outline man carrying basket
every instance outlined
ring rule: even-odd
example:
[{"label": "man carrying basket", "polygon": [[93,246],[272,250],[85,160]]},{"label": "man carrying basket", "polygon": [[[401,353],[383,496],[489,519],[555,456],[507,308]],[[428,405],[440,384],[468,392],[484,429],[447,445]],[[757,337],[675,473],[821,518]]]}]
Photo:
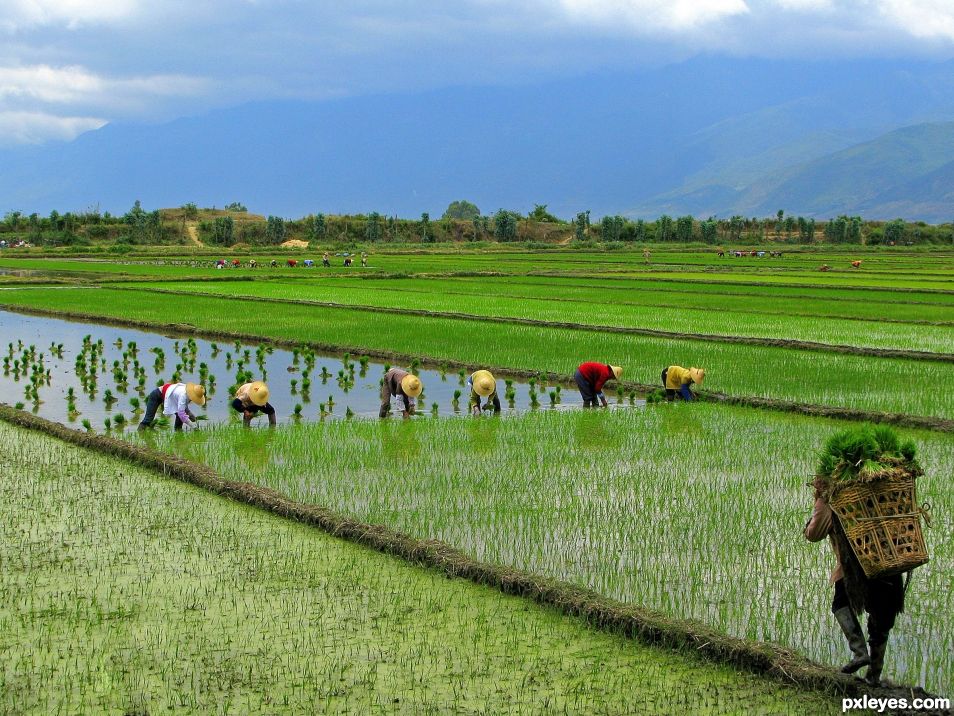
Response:
[{"label": "man carrying basket", "polygon": [[[895,623],[897,615],[903,611],[905,591],[901,574],[873,579],[866,578],[862,567],[847,541],[844,531],[824,495],[825,481],[819,478],[815,483],[815,502],[813,512],[804,529],[804,537],[814,543],[828,537],[837,560],[830,581],[834,586],[834,596],[831,609],[848,642],[853,658],[841,669],[842,673],[851,674],[868,665],[865,681],[872,686],[879,686],[889,634]],[[856,615],[863,609],[867,612],[868,644]]]}]

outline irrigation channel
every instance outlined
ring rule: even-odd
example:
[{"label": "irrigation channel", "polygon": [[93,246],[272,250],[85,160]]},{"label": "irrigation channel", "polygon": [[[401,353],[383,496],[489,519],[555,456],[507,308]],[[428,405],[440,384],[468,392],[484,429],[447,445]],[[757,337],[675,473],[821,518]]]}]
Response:
[{"label": "irrigation channel", "polygon": [[[380,402],[380,382],[388,365],[360,356],[333,356],[314,353],[310,369],[308,352],[254,345],[216,342],[76,321],[23,315],[0,310],[0,402],[23,407],[42,417],[78,427],[86,421],[97,431],[103,430],[108,417],[111,431],[133,430],[141,418],[146,395],[157,385],[171,380],[178,369],[180,380],[206,383],[210,397],[204,409],[193,407],[194,412],[210,422],[239,422],[240,416],[230,408],[230,390],[242,369],[251,373],[251,379],[266,379],[280,423],[377,416]],[[425,388],[415,419],[467,415],[469,390],[466,384],[467,373],[417,368]],[[497,381],[503,415],[513,415],[535,409],[550,410],[576,409],[580,404],[579,395],[567,388],[502,377]],[[88,372],[91,362],[91,346],[96,346],[96,379],[92,382],[77,372],[77,359],[81,359]],[[615,408],[641,407],[645,401],[614,398]],[[34,379],[32,373],[42,354],[43,376]],[[136,377],[136,361],[146,376],[143,381]],[[27,391],[37,384],[38,401]],[[252,424],[265,424],[267,419],[260,415]],[[299,418],[294,415],[295,405],[302,406]]]}]

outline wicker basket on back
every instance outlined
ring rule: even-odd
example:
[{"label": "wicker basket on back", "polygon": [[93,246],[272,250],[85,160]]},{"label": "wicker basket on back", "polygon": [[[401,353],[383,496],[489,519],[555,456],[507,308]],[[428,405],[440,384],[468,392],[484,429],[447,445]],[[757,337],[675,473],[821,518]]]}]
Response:
[{"label": "wicker basket on back", "polygon": [[919,507],[916,500],[915,474],[903,473],[868,482],[859,482],[844,487],[831,497],[830,506],[837,516],[853,551],[868,578],[880,578],[909,571],[928,562],[929,558],[921,526],[921,518],[927,515],[927,506]]}]

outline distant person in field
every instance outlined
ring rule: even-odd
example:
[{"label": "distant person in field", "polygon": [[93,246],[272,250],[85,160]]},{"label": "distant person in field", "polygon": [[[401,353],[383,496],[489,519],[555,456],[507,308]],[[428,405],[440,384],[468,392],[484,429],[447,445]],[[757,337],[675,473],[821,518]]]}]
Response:
[{"label": "distant person in field", "polygon": [[362,252],[361,255],[361,266],[363,267],[367,267],[368,265],[368,256],[366,252]]},{"label": "distant person in field", "polygon": [[291,268],[293,268],[297,266],[298,262],[296,259],[288,259],[287,262],[287,266]]},{"label": "distant person in field", "polygon": [[351,267],[352,265],[352,260],[351,256],[346,256],[343,262],[343,266],[347,267]]},{"label": "distant person in field", "polygon": [[651,251],[647,248],[643,250],[644,263],[648,264],[650,263],[651,255]]},{"label": "distant person in field", "polygon": [[[820,479],[814,483],[815,497],[813,512],[804,529],[804,537],[813,543],[828,538],[837,561],[829,582],[834,585],[834,595],[831,610],[847,640],[853,658],[841,668],[842,673],[851,674],[868,665],[864,681],[873,686],[880,686],[888,637],[898,614],[904,610],[905,589],[901,574],[877,579],[867,578],[824,494],[826,484]],[[857,616],[863,609],[868,615],[867,623],[868,631],[867,643]]]},{"label": "distant person in field", "polygon": [[257,261],[254,259],[250,259],[249,262],[249,268],[253,269],[257,267]]},{"label": "distant person in field", "polygon": [[826,272],[830,271],[831,267],[826,264],[821,265],[818,270],[822,272]]},{"label": "distant person in field", "polygon": [[[471,413],[476,416],[484,412],[492,409],[495,414],[501,412],[501,404],[496,387],[496,380],[489,370],[478,370],[468,378],[467,385],[470,389],[469,408]],[[486,399],[486,403],[482,407],[481,398]]]},{"label": "distant person in field", "polygon": [[851,262],[851,266],[854,268],[860,268],[862,261],[860,260],[856,260]]},{"label": "distant person in field", "polygon": [[396,410],[401,413],[404,418],[408,418],[416,412],[416,399],[423,391],[423,385],[418,377],[400,368],[394,367],[387,371],[384,377],[381,390],[381,402],[379,412],[379,417],[384,418],[388,416],[393,402]]},{"label": "distant person in field", "polygon": [[193,383],[167,383],[156,388],[147,396],[145,414],[139,426],[140,431],[152,427],[157,411],[162,407],[163,415],[175,416],[174,429],[179,431],[186,427],[193,430],[198,427],[195,416],[189,409],[189,403],[193,402],[200,406],[206,406],[206,395],[205,388],[201,385]]},{"label": "distant person in field", "polygon": [[322,266],[325,267],[329,267],[331,266],[330,262],[330,258],[328,252],[324,252],[322,258]]},{"label": "distant person in field", "polygon": [[580,365],[576,371],[574,378],[582,397],[584,408],[597,407],[598,403],[604,407],[608,407],[608,402],[603,392],[604,385],[610,380],[619,380],[622,373],[622,367],[593,362],[585,362]]},{"label": "distant person in field", "polygon": [[272,259],[270,262],[270,267],[272,268],[276,268],[278,264],[276,259]]},{"label": "distant person in field", "polygon": [[693,367],[687,369],[677,365],[672,365],[662,371],[661,380],[666,392],[667,401],[673,401],[678,394],[681,399],[688,401],[696,399],[690,387],[692,384],[701,385],[705,376],[705,370]]},{"label": "distant person in field", "polygon": [[232,408],[243,415],[243,422],[245,427],[249,427],[252,419],[260,412],[268,416],[269,425],[274,427],[277,423],[276,412],[273,406],[268,402],[269,396],[269,390],[266,384],[260,380],[243,384],[237,389],[231,404]]}]

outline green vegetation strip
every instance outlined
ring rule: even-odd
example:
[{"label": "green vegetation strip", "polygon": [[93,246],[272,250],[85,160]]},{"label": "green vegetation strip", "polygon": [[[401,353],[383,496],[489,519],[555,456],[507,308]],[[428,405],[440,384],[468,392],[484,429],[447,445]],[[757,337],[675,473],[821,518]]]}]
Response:
[{"label": "green vegetation strip", "polygon": [[[699,623],[667,619],[651,611],[613,601],[589,590],[524,572],[478,562],[445,544],[432,540],[417,540],[381,526],[361,523],[323,508],[297,503],[271,490],[250,484],[226,480],[207,467],[115,439],[79,432],[0,404],[0,419],[18,426],[38,431],[68,443],[125,459],[158,471],[164,475],[287,518],[322,529],[330,534],[444,573],[551,606],[568,615],[583,619],[587,624],[650,644],[691,649],[700,655],[806,688],[844,694],[871,693],[864,685],[776,645],[730,638]],[[196,608],[201,608],[201,599],[196,599]]]},{"label": "green vegetation strip", "polygon": [[[145,293],[134,305],[99,307],[101,312],[95,314],[59,308],[46,308],[29,303],[17,304],[7,301],[3,307],[9,311],[135,328],[185,336],[198,335],[205,338],[268,344],[292,348],[306,345],[319,352],[332,353],[348,353],[408,364],[415,360],[431,366],[457,370],[487,367],[500,376],[511,376],[523,378],[538,377],[572,386],[571,368],[580,355],[590,356],[582,341],[574,356],[561,361],[567,370],[536,370],[498,365],[491,362],[503,354],[505,343],[495,342],[499,347],[483,360],[478,356],[470,360],[369,347],[370,340],[363,345],[317,342],[312,337],[323,332],[313,325],[320,316],[270,316],[266,313],[213,311],[206,316],[201,328],[191,324],[163,322],[159,316],[168,316],[170,307],[159,305],[149,311],[147,320],[125,317],[141,311],[152,297]],[[743,406],[800,413],[806,415],[848,420],[863,420],[954,433],[954,419],[935,416],[807,403],[768,397],[730,395],[719,391],[708,390],[698,392],[703,399]],[[388,334],[403,348],[411,348],[403,339],[425,338],[417,324],[404,327],[387,326]],[[769,375],[764,364],[756,377],[787,379],[803,392],[806,388],[805,376],[782,373]],[[448,332],[439,331],[439,339],[451,341],[458,356],[460,345],[467,346],[472,327],[464,323],[462,330],[464,337],[458,338]],[[866,363],[855,368],[860,382],[869,391],[877,387],[869,383],[872,367],[867,362],[880,359],[850,357]],[[590,337],[591,349],[601,355],[626,355],[618,345],[609,350],[604,346],[607,336],[595,341]],[[335,327],[344,333],[367,327],[359,315],[342,322],[332,321]],[[234,325],[238,319],[245,325],[254,325],[259,334],[212,327],[221,319],[227,325]],[[829,383],[835,374],[843,381],[848,379],[846,368],[822,368],[823,378]],[[623,388],[646,392],[657,389],[658,384],[624,381]],[[910,371],[897,379],[906,396],[910,394],[908,387],[917,371]],[[275,331],[275,325],[295,321],[295,331]],[[552,365],[552,355],[560,344],[559,340],[543,351],[551,357],[542,359]],[[541,356],[535,352],[532,356],[522,358],[524,366],[541,360]],[[59,304],[88,306],[87,301],[77,302],[69,297]],[[943,414],[946,402],[939,407],[930,399],[924,402]],[[726,367],[740,368],[738,358],[728,360]],[[891,381],[882,380],[878,388],[892,390]],[[812,359],[811,365],[817,369],[822,360],[821,356]],[[75,290],[63,290],[56,294],[76,294]],[[931,364],[913,364],[927,371]],[[479,347],[486,346],[486,339],[473,344]],[[878,367],[883,373],[894,363]],[[512,341],[527,341],[527,336],[519,336]],[[703,360],[700,365],[714,365],[711,360]],[[0,291],[0,303],[9,298]],[[507,341],[507,350],[519,344]],[[661,365],[666,359],[662,357],[653,362]],[[716,384],[710,377],[707,385]],[[82,290],[99,292],[98,288]],[[623,362],[630,364],[628,356]],[[294,332],[295,337],[285,337]]]},{"label": "green vegetation strip", "polygon": [[6,446],[0,458],[5,477],[0,487],[0,621],[5,625],[0,635],[0,710],[4,713],[272,713],[633,713],[674,709],[690,713],[731,714],[754,710],[780,714],[837,713],[837,699],[711,661],[689,651],[667,651],[588,628],[582,621],[432,570],[424,570],[252,507],[220,500],[190,485],[173,483],[114,454],[114,446],[92,446],[102,455],[37,432],[0,422],[0,441]]},{"label": "green vegetation strip", "polygon": [[[236,293],[211,290],[193,290],[152,287],[153,292],[184,296],[207,296],[228,300],[241,300],[347,309],[430,318],[447,318],[488,323],[521,325],[644,336],[668,339],[707,341],[735,344],[766,346],[854,355],[954,363],[954,353],[827,343],[787,338],[769,338],[746,335],[737,335],[733,332],[717,333],[680,332],[620,325],[648,320],[646,316],[628,314],[622,309],[605,304],[589,304],[577,313],[581,316],[595,315],[602,319],[617,317],[616,325],[594,321],[585,323],[521,317],[517,315],[501,315],[505,310],[514,314],[532,312],[530,300],[500,302],[493,297],[471,299],[470,307],[478,311],[484,305],[484,313],[473,313],[390,306],[383,299],[374,304],[270,296],[262,294],[274,289],[270,284],[262,291]],[[360,291],[357,300],[383,298],[380,292]],[[545,307],[537,312],[550,314],[567,312],[561,306],[555,310]],[[447,299],[434,295],[433,300],[451,304],[464,302],[459,299]],[[309,288],[295,285],[291,292],[300,294]],[[667,316],[666,312],[652,311],[664,323]],[[954,345],[952,340],[938,340],[939,345]],[[916,333],[919,329],[908,327],[901,332]],[[112,290],[142,290],[135,288],[112,287]],[[683,309],[678,317],[673,315],[673,322],[687,313]],[[341,289],[329,288],[328,293],[340,293]],[[932,335],[927,331],[922,344]],[[729,318],[723,315],[718,319],[728,322]],[[822,323],[822,319],[815,319],[814,324]],[[806,322],[806,332],[812,329]]]}]

